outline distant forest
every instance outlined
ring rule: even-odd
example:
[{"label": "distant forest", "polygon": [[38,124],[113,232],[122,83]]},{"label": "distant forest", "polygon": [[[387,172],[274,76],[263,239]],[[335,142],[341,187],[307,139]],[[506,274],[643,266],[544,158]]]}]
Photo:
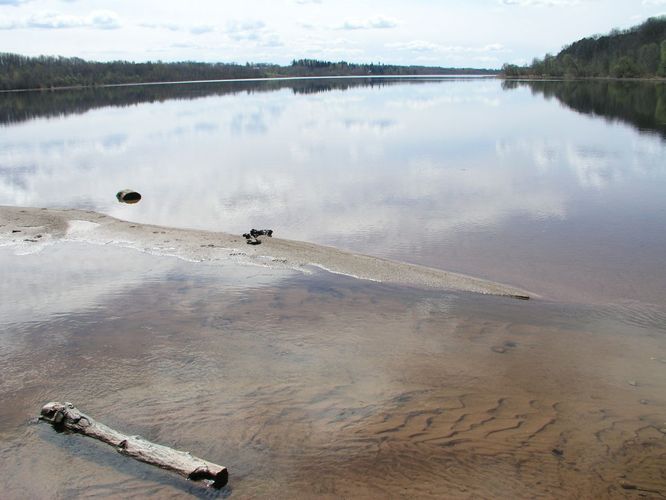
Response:
[{"label": "distant forest", "polygon": [[531,65],[521,66],[505,64],[502,69],[503,75],[509,78],[522,77],[561,77],[568,78],[591,77],[637,78],[666,77],[666,16],[649,19],[642,24],[626,30],[614,30],[606,36],[597,35],[581,39],[565,47],[555,56],[548,54],[542,59],[534,59]]},{"label": "distant forest", "polygon": [[139,63],[124,61],[102,62],[87,61],[79,58],[72,58],[45,56],[31,57],[8,53],[0,53],[0,90],[46,89],[64,87],[88,87],[104,85],[180,81],[312,76],[343,76],[436,75],[464,74],[487,75],[498,74],[496,70],[465,68],[451,68],[420,66],[403,66],[379,64],[357,64],[345,62],[332,62],[309,59],[294,60],[288,67],[271,64],[245,64],[182,62],[147,62]]}]

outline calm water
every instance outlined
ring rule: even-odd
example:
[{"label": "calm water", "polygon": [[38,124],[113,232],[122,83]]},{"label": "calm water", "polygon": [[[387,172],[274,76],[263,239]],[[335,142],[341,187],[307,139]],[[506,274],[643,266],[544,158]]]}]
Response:
[{"label": "calm water", "polygon": [[[543,296],[530,301],[394,287],[318,272],[311,274],[226,264],[190,263],[119,248],[61,243],[27,256],[0,247],[0,481],[3,498],[130,497],[287,498],[391,497],[448,498],[623,497],[628,493],[666,496],[666,88],[664,84],[525,82],[444,79],[409,81],[355,80],[166,86],[0,96],[0,204],[89,208],[130,220],[176,226],[244,232],[251,227],[272,227],[280,237],[306,240],[482,276],[524,287]],[[58,433],[31,420],[48,400],[69,400],[108,425],[228,466],[231,484],[220,492],[210,492],[170,474],[130,461],[92,440]],[[145,195],[137,206],[119,205],[113,195],[128,186]]]},{"label": "calm water", "polygon": [[[666,303],[666,230],[666,84],[575,83],[502,84],[499,80],[441,80],[418,81],[344,80],[192,85],[10,95],[1,95],[0,204],[89,208],[129,220],[173,226],[244,232],[251,227],[271,227],[281,237],[311,241],[467,273],[517,285],[549,297],[572,301],[598,302],[632,300],[661,304]],[[113,194],[126,186],[140,191],[145,197],[137,206],[118,205]]]}]

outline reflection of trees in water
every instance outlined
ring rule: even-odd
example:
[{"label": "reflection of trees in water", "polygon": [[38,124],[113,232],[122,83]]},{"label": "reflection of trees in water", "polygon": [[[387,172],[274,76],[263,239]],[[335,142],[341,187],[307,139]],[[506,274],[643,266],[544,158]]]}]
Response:
[{"label": "reflection of trees in water", "polygon": [[507,80],[503,82],[503,90],[511,90],[522,86],[529,87],[533,94],[539,94],[549,98],[554,97],[569,108],[582,113],[605,118],[609,120],[618,120],[629,124],[642,131],[653,131],[658,133],[662,138],[666,140],[666,84],[658,82],[597,81],[515,81]]},{"label": "reflection of trees in water", "polygon": [[196,84],[153,85],[116,87],[103,87],[67,90],[16,92],[0,94],[0,124],[10,124],[42,117],[58,117],[67,115],[84,113],[92,109],[111,106],[120,107],[171,100],[183,100],[214,96],[230,95],[242,93],[269,92],[290,88],[295,94],[311,94],[337,90],[346,90],[356,87],[378,87],[396,84],[412,84],[436,81],[432,79],[421,79],[417,80],[397,79],[357,78],[359,79],[321,80],[281,80],[246,82],[216,82]]}]

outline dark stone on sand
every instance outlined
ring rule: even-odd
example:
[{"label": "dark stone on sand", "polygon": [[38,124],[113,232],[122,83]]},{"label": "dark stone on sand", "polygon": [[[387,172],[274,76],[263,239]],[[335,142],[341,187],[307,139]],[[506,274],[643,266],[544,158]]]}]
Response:
[{"label": "dark stone on sand", "polygon": [[117,200],[122,203],[132,204],[136,203],[141,200],[141,196],[138,192],[129,189],[125,189],[118,192],[116,195]]},{"label": "dark stone on sand", "polygon": [[563,450],[556,448],[554,448],[551,450],[552,454],[553,454],[559,457],[563,456],[564,453]]},{"label": "dark stone on sand", "polygon": [[265,235],[269,237],[272,237],[273,231],[274,230],[268,229],[257,230],[255,229],[251,229],[250,234],[251,236],[256,238],[258,236]]},{"label": "dark stone on sand", "polygon": [[13,232],[11,233],[17,233],[22,231],[15,229],[11,231]]},{"label": "dark stone on sand", "polygon": [[246,243],[252,245],[257,245],[262,243],[258,238],[258,236],[265,236],[272,237],[273,230],[269,229],[265,229],[259,230],[252,228],[249,233],[244,233],[242,236],[247,239]]},{"label": "dark stone on sand", "polygon": [[628,490],[634,490],[638,489],[638,486],[636,485],[623,480],[619,481],[619,483],[622,488]]}]

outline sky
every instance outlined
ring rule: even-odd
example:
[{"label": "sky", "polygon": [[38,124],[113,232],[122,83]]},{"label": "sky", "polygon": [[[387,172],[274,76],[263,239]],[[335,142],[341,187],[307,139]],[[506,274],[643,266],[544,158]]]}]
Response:
[{"label": "sky", "polygon": [[666,0],[322,0],[180,0],[0,0],[0,51],[32,55],[50,55],[75,56],[91,60],[171,61],[192,60],[210,62],[269,62],[287,64],[293,59],[308,58],[351,62],[440,66],[498,68],[505,62],[523,64],[547,53],[557,53],[563,46],[580,38],[638,24],[649,17],[666,14]]}]

